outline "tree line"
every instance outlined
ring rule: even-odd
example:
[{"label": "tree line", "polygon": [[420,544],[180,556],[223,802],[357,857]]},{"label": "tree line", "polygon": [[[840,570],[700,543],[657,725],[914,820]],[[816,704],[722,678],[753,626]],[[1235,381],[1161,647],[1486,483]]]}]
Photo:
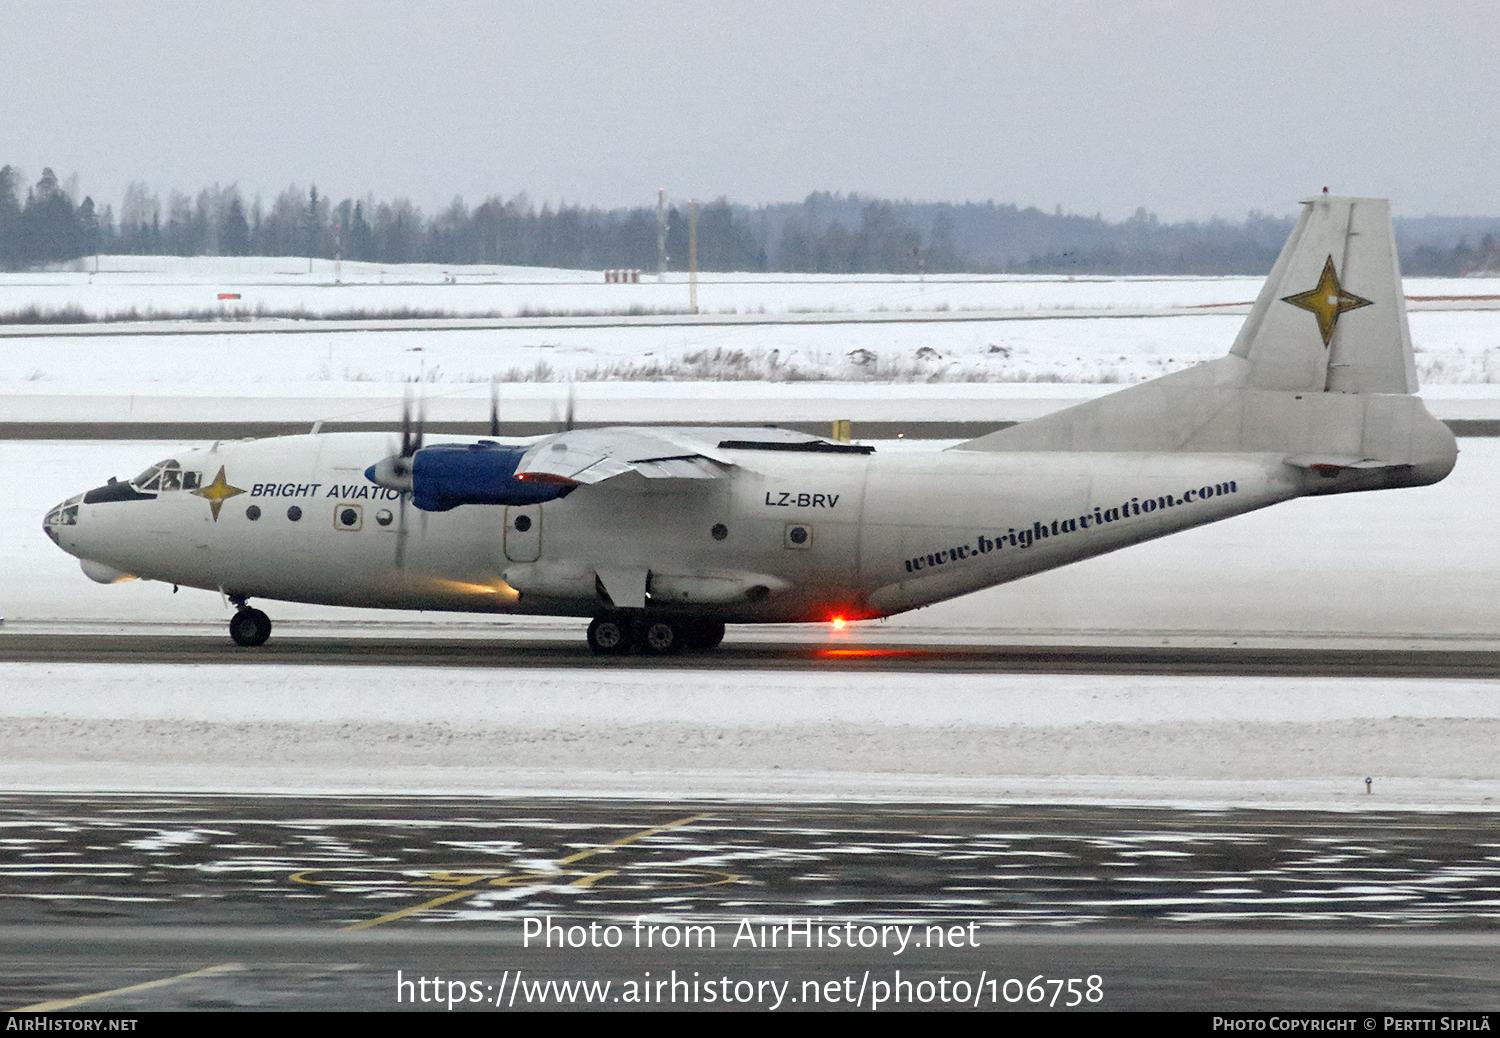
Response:
[{"label": "tree line", "polygon": [[[407,199],[330,199],[315,188],[288,187],[266,206],[259,197],[247,202],[236,186],[203,188],[194,196],[173,189],[163,198],[142,182],[128,186],[118,213],[62,184],[50,168],[32,185],[14,167],[0,167],[0,268],[24,269],[96,254],[338,257],[378,263],[496,264],[584,269],[657,268],[657,214],[654,206],[608,209],[570,205],[535,205],[526,194],[490,197],[472,208],[459,198],[430,216]],[[746,207],[721,199],[698,207],[698,265],[705,271],[776,271],[818,273],[1008,273],[1094,275],[1259,275],[1269,270],[1292,225],[1292,219],[1252,212],[1242,221],[1162,222],[1142,208],[1123,222],[997,203],[917,203],[815,191],[801,202]],[[1431,217],[1396,221],[1403,271],[1415,275],[1456,275],[1500,268],[1500,220]],[[676,205],[668,211],[668,269],[685,270],[688,258],[688,213]]]}]

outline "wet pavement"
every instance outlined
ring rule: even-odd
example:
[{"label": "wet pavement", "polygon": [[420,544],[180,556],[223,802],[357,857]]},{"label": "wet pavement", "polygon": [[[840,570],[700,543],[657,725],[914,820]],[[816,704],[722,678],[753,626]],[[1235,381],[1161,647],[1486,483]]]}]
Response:
[{"label": "wet pavement", "polygon": [[814,984],[860,977],[868,1004],[896,975],[987,986],[970,1008],[1037,1008],[1005,980],[1057,979],[1064,1003],[1097,976],[1097,1003],[1081,998],[1076,1008],[1487,1008],[1500,964],[1500,830],[1490,813],[1212,811],[1041,805],[784,804],[432,797],[297,797],[41,794],[0,796],[0,929],[5,967],[0,997],[13,1008],[117,992],[73,1008],[434,1008],[425,986],[398,1004],[399,979],[463,976],[462,1007],[547,998],[519,980],[589,979],[643,985],[649,972]]}]

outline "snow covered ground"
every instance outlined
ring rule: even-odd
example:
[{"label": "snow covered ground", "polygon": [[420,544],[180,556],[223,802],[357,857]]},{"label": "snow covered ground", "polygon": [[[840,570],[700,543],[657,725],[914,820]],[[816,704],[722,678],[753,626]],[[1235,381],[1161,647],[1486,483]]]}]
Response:
[{"label": "snow covered ground", "polygon": [[[342,264],[336,284],[334,262],[293,258],[159,257],[109,257],[102,257],[96,274],[91,260],[75,265],[87,269],[0,274],[0,314],[33,306],[50,311],[74,306],[95,317],[128,312],[303,310],[310,314],[408,309],[463,314],[519,315],[537,313],[656,311],[686,312],[689,302],[688,276],[671,272],[662,283],[644,271],[639,284],[606,284],[602,272],[529,267]],[[1121,308],[1235,303],[1254,299],[1259,278],[1068,278],[1055,276],[911,275],[830,275],[701,273],[698,284],[699,311],[709,314],[885,310],[937,311],[946,309]],[[1473,281],[1464,294],[1496,290],[1491,282]],[[220,292],[241,294],[238,300],[218,300]]]},{"label": "snow covered ground", "polygon": [[[75,269],[0,274],[0,315],[33,306],[49,311],[73,306],[97,318],[128,312],[299,310],[308,314],[413,309],[457,315],[592,312],[685,312],[689,303],[687,274],[669,272],[663,281],[644,271],[639,284],[605,284],[602,272],[530,267],[344,263],[288,257],[152,257],[104,256],[96,273],[92,257],[71,265]],[[1236,304],[1254,300],[1261,277],[989,275],[810,275],[779,273],[700,273],[698,287],[699,310],[705,314],[890,311],[1105,309],[1131,310]],[[1500,278],[1408,278],[1404,284],[1410,297],[1500,295]],[[219,300],[220,292],[241,294],[238,300]]]},{"label": "snow covered ground", "polygon": [[[1134,318],[1076,317],[1030,320],[956,320],[913,323],[771,324],[533,328],[438,328],[419,331],[341,330],[281,334],[264,325],[197,325],[187,334],[0,338],[0,393],[271,396],[347,392],[425,383],[429,392],[490,382],[721,381],[900,383],[1050,383],[1128,385],[1226,354],[1244,317],[1240,314],[1182,314]],[[1500,311],[1415,312],[1410,316],[1422,384],[1500,383]],[[110,331],[120,326],[90,326],[90,332]]]},{"label": "snow covered ground", "polygon": [[[1226,353],[1243,318],[1243,307],[1260,289],[1254,278],[1061,278],[948,276],[923,280],[895,276],[703,275],[698,294],[705,315],[738,314],[737,323],[662,324],[649,312],[686,310],[686,288],[679,274],[666,284],[606,285],[595,273],[514,268],[455,268],[456,284],[444,283],[439,267],[392,267],[383,286],[377,268],[344,264],[345,284],[333,285],[330,262],[309,276],[296,260],[106,257],[100,274],[69,272],[0,274],[0,315],[75,307],[86,313],[296,312],[310,316],[409,309],[429,314],[639,313],[612,327],[435,327],[398,331],[377,322],[340,322],[340,328],[307,331],[308,321],[282,319],[102,326],[26,329],[0,325],[0,395],[137,394],[165,396],[269,396],[382,391],[420,380],[436,393],[501,379],[512,382],[680,380],[825,381],[884,384],[936,382],[1130,384]],[[1430,384],[1500,384],[1500,279],[1413,279],[1406,291],[1422,299],[1411,317],[1421,379]],[[217,302],[223,291],[241,295],[238,301]],[[925,319],[890,323],[904,314]]]},{"label": "snow covered ground", "polygon": [[1490,809],[1500,802],[1500,764],[1492,750],[1500,721],[1493,681],[990,675],[653,670],[493,670],[242,665],[214,670],[173,665],[0,664],[0,788],[298,792],[416,792],[758,798],[972,800],[1069,800],[1304,807]]}]

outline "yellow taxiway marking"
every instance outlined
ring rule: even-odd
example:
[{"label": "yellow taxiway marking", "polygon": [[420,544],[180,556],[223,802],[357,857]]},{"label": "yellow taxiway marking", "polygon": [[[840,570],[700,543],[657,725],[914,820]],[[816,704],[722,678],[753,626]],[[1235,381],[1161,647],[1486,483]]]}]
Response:
[{"label": "yellow taxiway marking", "polygon": [[103,998],[146,990],[175,983],[186,980],[240,968],[239,963],[225,963],[174,976],[72,998],[45,1002],[20,1007],[11,1012],[47,1012],[65,1009]]},{"label": "yellow taxiway marking", "polygon": [[387,922],[406,917],[437,906],[471,896],[476,891],[464,890],[443,895],[425,902],[372,919],[340,928],[340,931],[353,931],[367,929]]},{"label": "yellow taxiway marking", "polygon": [[[558,860],[555,865],[560,866],[572,864],[595,855],[608,852],[654,835],[684,826],[708,817],[711,813],[699,813],[646,829],[605,844],[588,849]],[[422,903],[365,921],[340,928],[341,932],[367,929],[388,922],[407,917],[435,907],[469,897],[478,891],[473,888],[446,894]],[[605,870],[600,872],[586,875],[572,882],[570,886],[587,887],[612,874],[616,870]],[[533,881],[545,882],[549,877],[545,874],[524,877]],[[464,877],[460,882],[474,882]]]},{"label": "yellow taxiway marking", "polygon": [[612,875],[616,875],[616,870],[607,870],[583,876],[569,884],[575,887],[589,887],[600,880]]},{"label": "yellow taxiway marking", "polygon": [[699,813],[638,832],[604,845],[589,849],[559,860],[556,865],[568,865],[600,853],[604,853],[619,847],[625,846],[638,840],[710,817],[710,813]]}]

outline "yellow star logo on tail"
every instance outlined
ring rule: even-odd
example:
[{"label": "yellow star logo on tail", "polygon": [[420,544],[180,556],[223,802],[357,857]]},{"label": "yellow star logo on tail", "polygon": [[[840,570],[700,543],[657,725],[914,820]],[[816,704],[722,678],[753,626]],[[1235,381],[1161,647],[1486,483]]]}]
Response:
[{"label": "yellow star logo on tail", "polygon": [[1366,306],[1373,305],[1372,301],[1355,295],[1345,290],[1340,284],[1330,255],[1327,260],[1319,281],[1316,287],[1308,291],[1283,298],[1285,302],[1311,312],[1315,315],[1324,345],[1328,346],[1339,316],[1344,312]]},{"label": "yellow star logo on tail", "polygon": [[212,512],[213,520],[216,522],[224,502],[236,495],[246,493],[241,489],[230,485],[225,478],[225,469],[222,465],[214,480],[206,486],[191,491],[194,495],[202,497],[209,502]]}]

